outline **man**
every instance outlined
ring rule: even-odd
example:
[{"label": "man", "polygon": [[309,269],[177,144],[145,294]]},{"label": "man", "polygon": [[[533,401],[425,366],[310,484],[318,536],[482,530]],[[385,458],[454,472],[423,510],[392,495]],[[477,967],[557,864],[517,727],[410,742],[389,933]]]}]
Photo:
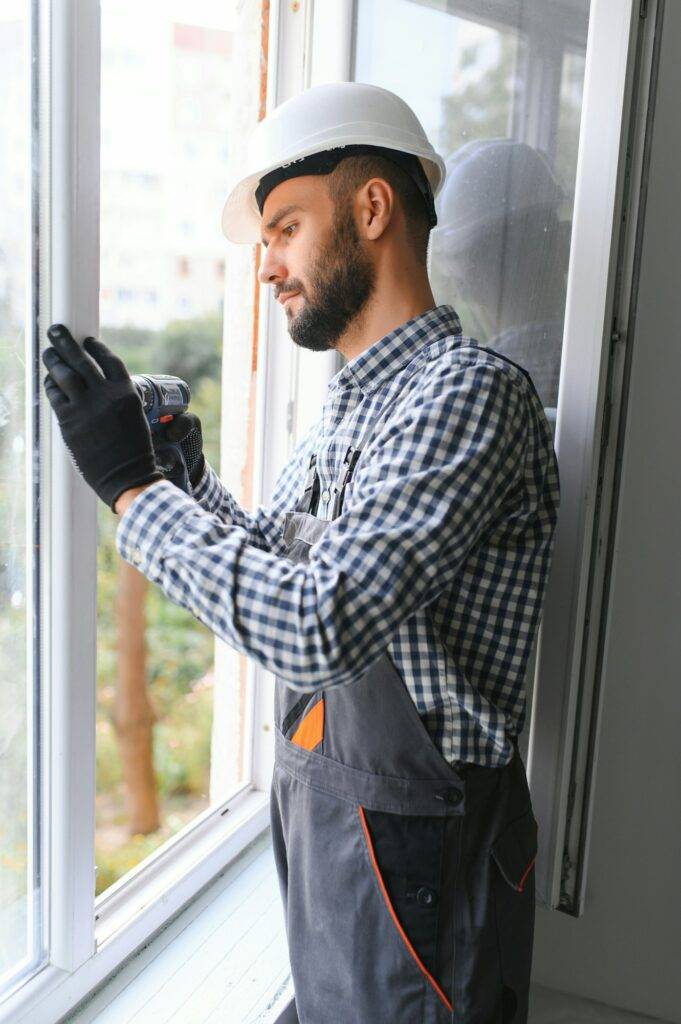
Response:
[{"label": "man", "polygon": [[[119,553],[236,649],[276,674],[276,753],[271,795],[272,838],[285,912],[295,998],[280,1019],[311,1024],[487,1024],[526,1021],[534,919],[534,863],[538,836],[517,739],[525,718],[523,678],[541,615],[558,509],[558,472],[547,421],[530,378],[522,369],[464,336],[454,307],[435,304],[426,269],[428,233],[436,222],[434,199],[445,170],[412,110],[391,92],[355,82],[314,87],[277,108],[254,130],[245,176],[229,191],[222,228],[232,241],[266,245],[259,275],[283,305],[293,342],[317,351],[335,347],[350,360],[329,382],[319,422],[303,437],[276,484],[271,504],[247,513],[224,488],[205,461],[191,467],[191,496],[161,477],[141,408],[122,362],[94,338],[79,346],[63,327],[50,328],[46,387],[74,459],[86,479],[121,517],[116,537]],[[88,426],[95,414],[118,429],[105,443]]]}]

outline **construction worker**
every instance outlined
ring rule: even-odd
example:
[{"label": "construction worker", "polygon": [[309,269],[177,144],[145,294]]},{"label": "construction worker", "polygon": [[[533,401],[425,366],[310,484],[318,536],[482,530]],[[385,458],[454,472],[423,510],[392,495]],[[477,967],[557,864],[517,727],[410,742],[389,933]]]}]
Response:
[{"label": "construction worker", "polygon": [[[221,222],[230,241],[264,245],[259,278],[282,304],[293,343],[314,350],[339,349],[349,361],[328,383],[319,420],[299,443],[276,483],[271,503],[246,512],[223,486],[203,457],[190,459],[191,495],[160,474],[146,421],[123,362],[95,338],[78,345],[63,324],[50,327],[45,387],[75,462],[87,481],[121,518],[115,539],[120,554],[234,648],[275,674],[275,763],[271,792],[272,839],[284,908],[295,997],[279,1019],[310,1024],[519,1024],[526,1021],[534,923],[534,869],[538,830],[517,738],[525,722],[524,676],[541,616],[559,504],[558,471],[547,420],[529,373],[465,335],[454,307],[435,303],[427,275],[427,244],[445,168],[409,105],[387,90],[357,82],[317,86],[280,105],[253,130],[240,177],[228,193]],[[109,433],[92,429],[95,422],[116,425]]]}]

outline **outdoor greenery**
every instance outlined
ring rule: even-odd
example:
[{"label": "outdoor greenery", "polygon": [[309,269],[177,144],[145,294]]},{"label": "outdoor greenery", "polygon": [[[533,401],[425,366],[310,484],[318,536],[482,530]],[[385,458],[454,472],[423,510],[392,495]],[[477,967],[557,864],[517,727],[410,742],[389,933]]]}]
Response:
[{"label": "outdoor greenery", "polygon": [[[156,849],[208,805],[208,791],[213,693],[212,686],[213,640],[211,632],[186,611],[170,602],[157,585],[149,584],[146,603],[147,686],[155,715],[153,758],[163,826],[151,835],[129,835],[120,757],[112,718],[117,679],[117,631],[114,610],[120,557],[115,547],[115,534],[119,521],[100,501],[98,510],[97,707],[97,827],[96,832],[97,894]],[[201,418],[205,456],[214,467],[219,468],[220,382],[222,319],[217,316],[171,322],[160,332],[129,328],[101,330],[101,338],[123,359],[130,373],[167,373],[179,375],[190,384],[192,395],[189,409]]]}]

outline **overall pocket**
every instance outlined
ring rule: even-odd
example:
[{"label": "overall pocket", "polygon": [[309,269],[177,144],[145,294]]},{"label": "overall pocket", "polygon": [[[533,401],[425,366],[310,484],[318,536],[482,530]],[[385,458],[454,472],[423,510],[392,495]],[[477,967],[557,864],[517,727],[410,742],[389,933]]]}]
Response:
[{"label": "overall pocket", "polygon": [[360,806],[359,813],[371,864],[389,917],[408,954],[448,1012],[452,1010],[450,977],[440,977],[438,967],[442,960],[438,940],[443,931],[441,915],[453,914],[447,893],[443,891],[443,859],[446,849],[445,839],[448,819],[441,817],[405,815],[367,810]]},{"label": "overall pocket", "polygon": [[538,848],[538,826],[531,807],[524,813],[507,823],[490,848],[490,854],[498,870],[493,872],[492,888],[502,984],[502,1024],[524,1024],[527,1018],[535,916],[535,865]]},{"label": "overall pocket", "polygon": [[324,751],[322,745],[324,737],[325,715],[325,703],[324,696],[311,692],[304,694],[289,711],[282,722],[281,730],[285,737],[298,746],[308,750]]},{"label": "overall pocket", "polygon": [[523,892],[527,884],[530,873],[534,867],[538,849],[538,825],[531,808],[506,825],[491,847],[491,853],[502,875],[510,886],[518,892]]}]

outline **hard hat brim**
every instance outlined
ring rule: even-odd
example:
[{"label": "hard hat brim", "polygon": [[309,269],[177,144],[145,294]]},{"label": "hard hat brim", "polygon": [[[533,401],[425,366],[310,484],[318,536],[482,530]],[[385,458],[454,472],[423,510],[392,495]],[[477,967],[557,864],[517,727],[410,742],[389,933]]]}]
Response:
[{"label": "hard hat brim", "polygon": [[224,203],[221,220],[222,231],[226,238],[232,242],[244,244],[256,244],[261,242],[261,217],[255,198],[255,192],[262,174],[252,174],[238,182],[232,189]]}]

